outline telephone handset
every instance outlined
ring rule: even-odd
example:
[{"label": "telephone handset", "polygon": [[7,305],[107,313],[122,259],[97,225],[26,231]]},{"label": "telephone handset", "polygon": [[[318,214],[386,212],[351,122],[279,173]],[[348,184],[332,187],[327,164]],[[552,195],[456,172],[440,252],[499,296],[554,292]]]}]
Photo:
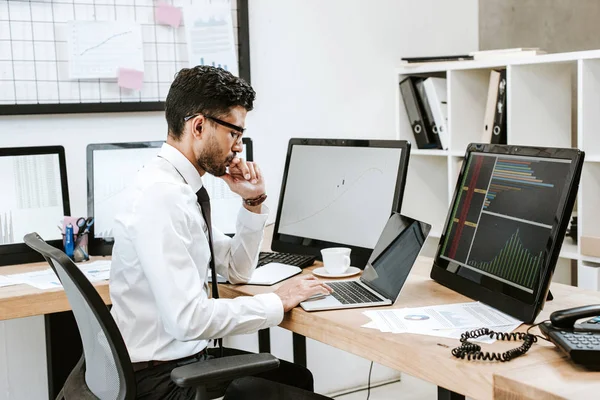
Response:
[{"label": "telephone handset", "polygon": [[[550,317],[550,321],[540,325],[540,329],[544,336],[564,352],[576,363],[597,369],[600,368],[600,305],[590,305],[588,306],[577,307],[553,312]],[[595,317],[578,324],[576,321],[591,317]]]}]

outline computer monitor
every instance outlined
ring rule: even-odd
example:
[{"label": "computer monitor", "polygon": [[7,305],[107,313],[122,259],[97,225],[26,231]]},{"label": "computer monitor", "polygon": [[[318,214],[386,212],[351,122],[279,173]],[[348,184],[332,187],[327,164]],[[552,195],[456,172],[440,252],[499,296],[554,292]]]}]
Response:
[{"label": "computer monitor", "polygon": [[411,145],[407,141],[385,140],[334,139],[291,139],[289,143],[271,248],[276,251],[320,256],[320,250],[327,247],[338,246],[351,247],[352,266],[364,268],[390,215],[400,211]]},{"label": "computer monitor", "polygon": [[441,283],[465,295],[488,304],[525,322],[533,321],[544,304],[577,193],[584,156],[580,150],[498,145],[470,144],[467,150],[443,233],[440,240],[431,277]]},{"label": "computer monitor", "polygon": [[[160,141],[141,142],[98,144],[91,144],[87,146],[87,180],[88,212],[89,216],[93,216],[95,221],[90,232],[89,251],[91,255],[110,255],[114,244],[113,231],[115,214],[123,200],[124,191],[133,181],[138,170],[158,155],[164,142]],[[230,234],[235,233],[235,224],[238,211],[241,205],[241,200],[239,196],[231,192],[225,182],[206,173],[202,179],[211,199],[211,210],[213,225],[225,233]],[[250,138],[243,138],[244,149],[240,156],[252,162],[252,142]]]},{"label": "computer monitor", "polygon": [[24,243],[23,238],[27,233],[36,232],[53,247],[63,248],[61,222],[65,216],[70,216],[69,200],[64,147],[60,146],[42,147],[0,148],[0,185],[2,192],[0,199],[0,265],[8,265],[42,261],[42,257]]}]

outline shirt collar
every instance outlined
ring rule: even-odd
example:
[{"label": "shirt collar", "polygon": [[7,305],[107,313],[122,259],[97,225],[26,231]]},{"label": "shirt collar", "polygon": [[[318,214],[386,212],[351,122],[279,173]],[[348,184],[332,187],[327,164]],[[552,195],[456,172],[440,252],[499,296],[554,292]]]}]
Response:
[{"label": "shirt collar", "polygon": [[192,189],[196,193],[203,185],[202,179],[196,168],[193,165],[178,149],[164,142],[160,151],[159,156],[170,162],[177,170]]}]

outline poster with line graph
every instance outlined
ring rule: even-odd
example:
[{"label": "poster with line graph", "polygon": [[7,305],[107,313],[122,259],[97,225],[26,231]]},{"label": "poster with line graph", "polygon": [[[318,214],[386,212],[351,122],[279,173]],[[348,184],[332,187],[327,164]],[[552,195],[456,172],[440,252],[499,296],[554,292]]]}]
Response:
[{"label": "poster with line graph", "polygon": [[69,56],[69,79],[118,78],[118,68],[127,68],[144,72],[144,63],[142,49],[142,34],[140,24],[111,21],[69,21],[67,25]]},{"label": "poster with line graph", "polygon": [[316,146],[294,145],[290,161],[283,197],[279,228],[279,233],[295,236],[370,248],[374,247],[391,213],[391,207],[396,186],[397,172],[402,149],[332,146]]},{"label": "poster with line graph", "polygon": [[[0,114],[27,113],[76,112],[160,110],[176,72],[190,65],[184,24],[174,27],[156,23],[157,2],[153,0],[126,0],[122,1],[104,0],[12,0],[0,2]],[[71,79],[69,64],[69,21],[86,22],[113,22],[140,26],[142,43],[143,65],[144,76],[143,87],[139,90],[120,88],[115,78],[97,78]],[[239,25],[247,26],[247,2],[240,1],[242,9],[238,8],[238,0],[212,0],[212,3],[227,3],[233,23],[233,38],[236,52],[248,51],[249,41],[247,35],[238,40]],[[124,55],[127,51],[120,47],[124,38],[116,36],[96,48],[113,60]],[[204,0],[162,0],[167,4],[182,9],[187,6]],[[81,62],[90,61],[90,56],[95,56],[103,62],[102,57],[89,50],[82,55],[80,50]],[[108,54],[109,44],[116,39],[121,40],[115,54]],[[240,73],[249,74],[249,58],[245,58]],[[104,39],[100,38],[97,43],[91,43],[82,50],[99,45]],[[87,67],[83,65],[79,70],[83,72]]]},{"label": "poster with line graph", "polygon": [[527,291],[531,291],[544,261],[543,252],[550,237],[569,171],[571,162],[567,160],[473,153],[469,158],[451,214],[450,220],[441,250],[442,257],[503,281]]}]

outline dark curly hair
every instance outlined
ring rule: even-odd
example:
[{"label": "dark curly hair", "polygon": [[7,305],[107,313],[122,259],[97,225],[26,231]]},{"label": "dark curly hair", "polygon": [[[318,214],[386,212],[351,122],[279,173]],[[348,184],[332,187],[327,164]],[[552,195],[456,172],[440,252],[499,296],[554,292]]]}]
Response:
[{"label": "dark curly hair", "polygon": [[178,140],[183,133],[184,117],[198,113],[205,114],[219,118],[227,115],[231,108],[237,106],[242,106],[248,111],[252,111],[255,92],[248,83],[221,68],[209,66],[197,66],[192,68],[184,68],[177,73],[168,93],[165,104],[166,112],[166,119],[168,126],[169,134]]}]

